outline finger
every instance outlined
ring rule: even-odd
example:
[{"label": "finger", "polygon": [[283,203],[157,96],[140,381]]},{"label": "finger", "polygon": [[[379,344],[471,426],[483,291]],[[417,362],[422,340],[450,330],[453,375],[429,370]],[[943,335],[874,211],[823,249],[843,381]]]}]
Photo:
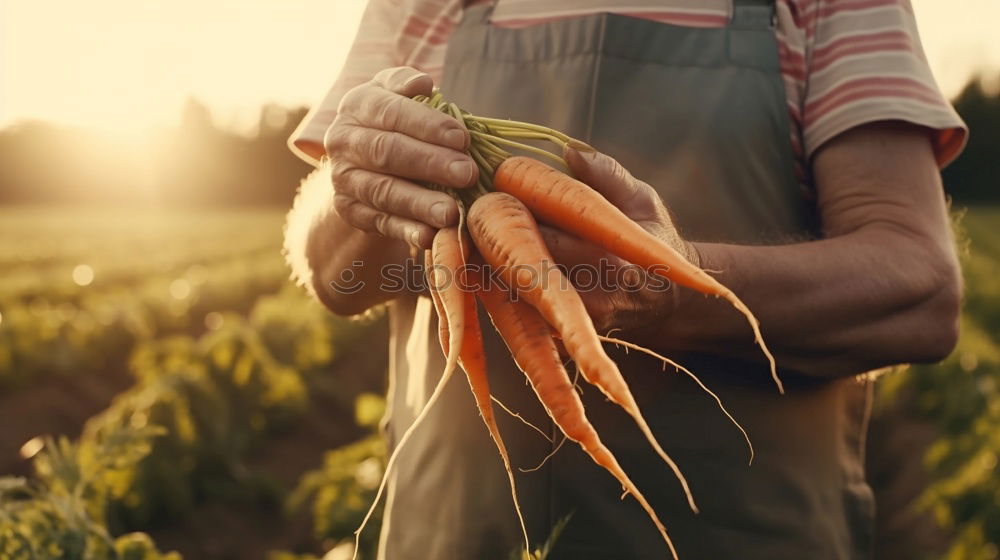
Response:
[{"label": "finger", "polygon": [[427,224],[433,227],[441,228],[457,224],[459,216],[457,203],[452,197],[442,192],[431,190],[401,178],[382,174],[359,168],[350,168],[344,171],[337,171],[333,180],[337,194],[352,198],[376,210]]},{"label": "finger", "polygon": [[611,295],[597,290],[578,290],[581,299],[585,309],[590,317],[596,331],[600,334],[606,334],[614,323],[614,308]]},{"label": "finger", "polygon": [[326,139],[328,153],[337,155],[336,160],[352,162],[354,166],[382,173],[454,188],[463,188],[473,185],[478,177],[478,168],[470,156],[451,149],[426,143],[401,133],[368,128],[361,126],[345,126],[330,129]]},{"label": "finger", "polygon": [[648,185],[634,178],[617,160],[597,151],[588,145],[577,141],[570,141],[564,149],[564,157],[570,170],[575,177],[598,191],[613,204],[621,209],[635,205],[636,198],[647,199],[653,191]]},{"label": "finger", "polygon": [[372,83],[392,92],[407,97],[413,97],[417,95],[431,95],[434,84],[433,79],[427,74],[411,67],[396,67],[383,70],[376,74],[372,80]]},{"label": "finger", "polygon": [[436,230],[425,224],[405,218],[388,214],[367,206],[352,198],[342,195],[335,195],[333,201],[334,209],[341,218],[349,224],[363,231],[378,233],[386,237],[397,239],[407,243],[413,247],[421,249],[430,248]]},{"label": "finger", "polygon": [[462,151],[468,147],[470,140],[469,132],[454,118],[414,100],[375,86],[361,89],[346,97],[340,109],[350,116],[354,124],[389,131],[396,131],[426,142]]},{"label": "finger", "polygon": [[539,230],[553,258],[556,262],[565,266],[571,271],[574,267],[587,267],[595,269],[599,268],[603,262],[613,266],[624,261],[599,247],[560,230],[540,225]]}]

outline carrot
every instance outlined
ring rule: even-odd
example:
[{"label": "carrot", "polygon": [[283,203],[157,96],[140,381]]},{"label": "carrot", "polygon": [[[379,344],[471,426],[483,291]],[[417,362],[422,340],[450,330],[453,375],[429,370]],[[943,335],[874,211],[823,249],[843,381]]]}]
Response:
[{"label": "carrot", "polygon": [[[443,354],[447,356],[449,347],[450,335],[450,331],[446,314],[438,291],[432,282],[428,282],[428,287],[438,320],[439,341]],[[424,250],[425,268],[429,271],[433,266],[433,258],[431,249]]]},{"label": "carrot", "polygon": [[439,340],[445,356],[450,354],[451,340],[447,299],[453,305],[462,305],[464,320],[464,329],[459,357],[481,416],[498,450],[508,477],[513,500],[525,543],[525,550],[532,550],[530,541],[517,496],[515,480],[508,453],[495,418],[487,371],[486,358],[478,316],[475,293],[469,288],[467,280],[458,276],[467,273],[465,263],[466,259],[457,229],[452,227],[439,230],[435,237],[430,258],[424,262],[431,262],[437,267],[443,267],[452,272],[450,281],[446,284],[431,282],[430,290],[439,319]]},{"label": "carrot", "polygon": [[[463,251],[455,228],[446,228],[438,231],[434,238],[431,252],[432,268],[428,271],[431,275],[429,286],[431,292],[436,293],[441,302],[441,308],[438,316],[444,317],[449,331],[446,371],[454,368],[459,359],[466,321],[464,296],[456,275],[465,268],[466,255]],[[445,313],[440,314],[441,309]]]},{"label": "carrot", "polygon": [[775,360],[763,341],[758,321],[743,302],[730,290],[700,268],[694,265],[667,243],[648,232],[613,205],[598,192],[587,185],[537,160],[521,156],[507,158],[497,167],[493,180],[493,189],[514,196],[526,205],[536,217],[592,243],[621,258],[681,285],[705,294],[721,297],[729,302],[746,317],[753,331],[756,341],[769,361],[771,375],[780,392],[784,392],[783,385],[777,375]]},{"label": "carrot", "polygon": [[[438,400],[448,382],[451,378],[458,363],[459,351],[462,347],[465,330],[465,300],[457,300],[452,296],[441,298],[441,306],[444,311],[449,330],[449,350],[444,371],[428,400],[412,423],[401,436],[395,448],[387,461],[384,473],[372,504],[355,533],[355,548],[353,558],[357,559],[361,534],[374,512],[383,494],[393,467],[405,445],[428,415],[433,406]],[[429,282],[433,289],[446,281],[446,271],[435,266],[435,271],[439,271],[443,274]]]},{"label": "carrot", "polygon": [[498,286],[481,284],[478,294],[493,322],[511,352],[518,367],[524,372],[537,396],[548,414],[567,438],[579,444],[595,463],[609,471],[620,483],[628,494],[632,494],[649,516],[668,545],[675,560],[677,553],[666,529],[651,506],[625,472],[609,449],[602,443],[598,434],[586,416],[583,404],[562,364],[548,325],[536,309],[522,301],[511,301]]},{"label": "carrot", "polygon": [[497,268],[513,293],[534,306],[559,334],[567,350],[588,382],[597,387],[611,400],[631,415],[654,449],[670,467],[683,487],[690,506],[697,513],[697,508],[685,478],[678,467],[657,442],[616,364],[605,353],[594,327],[579,295],[556,266],[542,238],[535,220],[525,205],[509,194],[494,192],[479,197],[468,212],[467,223],[474,242],[486,262]]}]

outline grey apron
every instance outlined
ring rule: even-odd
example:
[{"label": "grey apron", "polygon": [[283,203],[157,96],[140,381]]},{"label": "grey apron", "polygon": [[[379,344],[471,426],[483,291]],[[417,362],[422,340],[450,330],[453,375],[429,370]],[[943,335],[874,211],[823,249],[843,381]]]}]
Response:
[{"label": "grey apron", "polygon": [[[816,236],[813,205],[800,189],[794,173],[789,120],[772,20],[773,2],[736,0],[730,25],[716,29],[689,28],[604,13],[518,29],[493,28],[488,22],[490,7],[470,7],[449,40],[442,89],[445,96],[474,113],[540,123],[560,129],[615,157],[636,176],[657,188],[687,239],[745,244],[770,244]],[[683,560],[710,559],[824,560],[868,557],[874,504],[861,467],[868,388],[856,379],[818,379],[783,370],[788,394],[778,395],[764,366],[706,354],[674,356],[702,377],[747,429],[758,453],[751,467],[740,434],[693,383],[649,358],[607,349],[620,365],[657,437],[686,474],[702,513],[692,515],[672,474],[649,447],[630,418],[589,387],[583,397],[591,421],[666,524]],[[459,373],[402,456],[390,486],[379,557],[389,560],[507,560],[521,539],[501,461],[477,413],[466,382]],[[620,500],[621,486],[570,442],[536,472],[517,474],[519,497],[533,541],[542,542],[561,518],[573,513],[551,559],[663,559],[670,554],[649,519],[633,499]],[[392,311],[389,441],[396,442],[428,397],[443,369],[430,300],[414,297],[395,301]],[[485,328],[493,394],[544,430],[555,431],[500,340]],[[550,441],[498,409],[497,415],[515,466],[531,468],[553,448]]]}]

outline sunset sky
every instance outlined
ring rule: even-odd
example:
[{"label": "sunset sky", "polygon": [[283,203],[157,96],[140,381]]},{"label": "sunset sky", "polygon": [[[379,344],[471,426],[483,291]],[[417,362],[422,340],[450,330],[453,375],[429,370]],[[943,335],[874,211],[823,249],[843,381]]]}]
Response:
[{"label": "sunset sky", "polygon": [[[173,124],[185,99],[192,96],[209,105],[221,124],[245,128],[253,124],[260,104],[308,105],[319,99],[339,70],[366,2],[359,0],[0,0],[0,127],[22,119],[39,118],[69,124],[88,125],[114,132],[137,133],[152,127]],[[962,0],[959,10],[954,0],[912,0],[928,56],[942,89],[949,95],[955,94],[975,70],[986,68],[1000,76],[1000,40],[996,39],[996,23],[1000,21],[1000,0]]]}]

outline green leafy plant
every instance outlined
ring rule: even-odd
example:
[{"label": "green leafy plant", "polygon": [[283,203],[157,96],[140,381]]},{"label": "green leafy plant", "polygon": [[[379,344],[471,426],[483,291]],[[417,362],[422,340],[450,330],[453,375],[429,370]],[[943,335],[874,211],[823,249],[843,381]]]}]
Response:
[{"label": "green leafy plant", "polygon": [[149,453],[151,440],[163,435],[163,429],[146,428],[108,431],[102,436],[77,445],[64,438],[46,440],[45,447],[34,459],[37,481],[9,477],[0,479],[0,559],[17,560],[58,558],[68,560],[181,560],[177,553],[161,554],[147,534],[135,533],[113,538],[104,523],[107,504],[123,487],[119,475],[126,472]]},{"label": "green leafy plant", "polygon": [[556,544],[572,517],[572,512],[558,521],[553,527],[549,536],[543,544],[532,551],[526,551],[522,548],[518,551],[511,554],[511,560],[547,560]]},{"label": "green leafy plant", "polygon": [[888,375],[879,381],[883,399],[908,398],[919,415],[933,422],[939,433],[937,441],[928,449],[924,461],[932,482],[915,506],[932,512],[939,523],[954,535],[945,557],[949,560],[991,560],[1000,556],[1000,478],[1000,355],[1000,285],[995,281],[1000,272],[1000,238],[994,226],[1000,217],[1000,210],[981,208],[956,217],[966,288],[965,304],[961,324],[961,339],[955,352],[941,364],[913,366],[904,371]]}]

